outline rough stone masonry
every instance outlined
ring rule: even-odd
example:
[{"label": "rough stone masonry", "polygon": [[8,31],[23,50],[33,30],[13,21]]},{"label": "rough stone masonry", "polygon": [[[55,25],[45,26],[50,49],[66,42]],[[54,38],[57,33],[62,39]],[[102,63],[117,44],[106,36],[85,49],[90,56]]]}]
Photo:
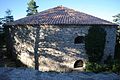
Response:
[{"label": "rough stone masonry", "polygon": [[[69,26],[61,25],[63,26],[57,25],[42,25],[38,28],[40,28],[39,35],[40,33],[39,40],[39,47],[38,51],[39,57],[39,64],[40,70],[45,71],[50,71],[48,70],[57,71],[63,71],[70,70],[74,69],[74,65],[77,60],[83,60],[83,62],[86,62],[87,60],[87,56],[85,52],[85,43],[75,44],[75,38],[79,36],[86,36],[84,35],[88,34],[88,30],[90,26]],[[22,62],[30,67],[34,67],[34,46],[36,33],[35,32],[37,28],[35,27],[29,26],[21,27],[23,26],[19,26],[14,28],[14,36],[15,44],[14,46],[17,54],[19,58]],[[104,52],[104,56],[112,55],[113,57],[114,55],[114,48],[115,44],[116,34],[115,35],[116,28],[112,27],[107,27],[102,26],[104,27],[107,33],[106,38],[106,43]],[[85,64],[84,64],[82,68],[84,68]],[[107,57],[103,57],[105,58]]]}]

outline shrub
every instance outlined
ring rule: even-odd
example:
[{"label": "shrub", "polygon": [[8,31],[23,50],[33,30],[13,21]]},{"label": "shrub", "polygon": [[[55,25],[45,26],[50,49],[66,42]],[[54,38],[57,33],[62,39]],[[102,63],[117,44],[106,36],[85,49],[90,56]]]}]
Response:
[{"label": "shrub", "polygon": [[92,72],[98,72],[96,73],[101,72],[105,72],[105,71],[109,72],[120,73],[120,61],[114,60],[113,61],[113,62],[105,64],[100,64],[91,62],[87,62],[86,65],[85,71]]},{"label": "shrub", "polygon": [[120,38],[119,41],[116,41],[115,52],[115,56],[114,54],[115,59],[116,59],[120,60]]},{"label": "shrub", "polygon": [[89,61],[92,62],[100,62],[102,58],[104,51],[105,43],[106,31],[102,28],[99,26],[92,26],[94,27],[90,27],[90,28],[87,35],[86,34],[85,42],[85,46],[86,52],[88,56]]},{"label": "shrub", "polygon": [[89,62],[86,64],[86,71],[89,72],[96,72],[96,73],[105,71],[104,68],[105,70],[105,66],[97,63],[93,63]]},{"label": "shrub", "polygon": [[110,70],[111,72],[120,73],[120,61],[116,60],[113,60],[112,64],[111,65],[111,69]]},{"label": "shrub", "polygon": [[107,66],[108,71],[111,72],[116,72],[116,73],[120,72],[120,61],[116,59],[113,59],[112,56],[109,55],[105,61],[104,62]]}]

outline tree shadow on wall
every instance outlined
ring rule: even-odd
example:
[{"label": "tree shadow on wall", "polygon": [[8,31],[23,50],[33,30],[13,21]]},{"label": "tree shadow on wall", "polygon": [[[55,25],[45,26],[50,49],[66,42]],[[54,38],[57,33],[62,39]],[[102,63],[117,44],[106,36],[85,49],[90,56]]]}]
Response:
[{"label": "tree shadow on wall", "polygon": [[[38,27],[34,26],[35,27],[29,26],[13,26],[15,27],[11,28],[12,29],[10,34],[14,34],[12,36],[13,43],[15,48],[12,49],[15,54],[16,52],[16,57],[17,59],[17,55],[21,55],[22,52],[26,52],[29,56],[26,58],[32,59],[34,63],[33,57],[35,56],[34,53],[34,52],[33,52],[27,48],[33,46],[34,48],[34,49],[35,53],[39,53],[39,55],[36,55],[36,56],[43,57],[50,59],[56,62],[62,63],[66,61],[63,57],[65,57],[65,56],[70,58],[74,57],[78,57],[85,58],[85,54],[80,51],[82,47],[79,45],[75,45],[74,43],[74,39],[70,37],[70,35],[69,34],[71,34],[71,37],[75,36],[73,35],[75,34],[74,30],[72,34],[70,33],[68,31],[68,34],[64,34],[63,35],[64,29],[60,27],[59,28],[56,26],[58,28],[53,28],[55,29],[60,29],[58,30],[54,30],[45,28],[41,28],[37,26]],[[51,52],[50,54],[48,49],[52,49],[53,51],[51,55]],[[42,63],[46,65],[47,67],[49,63],[44,62]],[[72,39],[73,43],[71,43],[70,39]],[[39,60],[37,63],[40,65]],[[38,49],[38,48],[42,49],[42,51]],[[40,36],[44,37],[45,38],[41,38]],[[46,48],[46,50],[44,49],[41,48]],[[69,31],[71,28],[68,29],[68,30]],[[42,36],[42,32],[43,30],[43,34]],[[67,29],[66,27],[65,29]],[[17,48],[17,52],[16,50]],[[36,59],[38,59],[37,57]],[[64,64],[63,66],[65,66]],[[26,46],[23,46],[24,45]],[[54,52],[55,51],[57,52]]]},{"label": "tree shadow on wall", "polygon": [[[68,59],[74,60],[81,59],[85,58],[83,59],[87,59],[86,55],[83,50],[84,46],[81,46],[81,44],[74,44],[74,40],[75,36],[73,35],[76,35],[77,36],[75,31],[70,28],[62,28],[63,26],[65,27],[64,25],[62,26],[54,26],[54,29],[47,29],[50,27],[46,28],[43,28],[43,35],[44,33],[42,40],[40,40],[39,48],[41,48],[38,50],[42,50],[38,52],[41,53],[39,56],[42,56],[49,59],[59,63],[64,66],[66,64],[61,64],[65,62],[71,63],[69,62],[72,62]],[[74,64],[70,64],[73,65],[74,68]],[[79,33],[81,32],[80,30]],[[66,35],[65,32],[67,33]],[[69,31],[67,32],[65,31]],[[71,32],[72,30],[72,34]],[[39,39],[41,39],[40,37]],[[45,49],[42,49],[43,48]]]},{"label": "tree shadow on wall", "polygon": [[[12,48],[8,50],[13,50],[11,54],[12,54],[12,57],[17,59],[17,57],[21,56],[28,59],[26,59],[26,60],[30,59],[33,63],[31,64],[36,67],[34,68],[37,69],[39,64],[38,63],[38,55],[37,53],[38,51],[39,35],[40,28],[36,27],[38,26],[32,27],[29,26],[25,25],[27,26],[22,27],[24,26],[16,26],[9,28],[11,29],[11,33],[8,34],[11,34],[11,39],[12,43],[8,45],[11,46],[12,46]],[[26,63],[28,63],[28,61],[24,64],[30,66]],[[26,55],[24,56],[21,55]],[[19,61],[21,60],[20,58]],[[35,61],[35,65],[34,63]]]},{"label": "tree shadow on wall", "polygon": [[[75,35],[77,36],[76,32],[70,28],[63,28],[61,27],[66,27],[66,25],[61,25],[63,26],[57,25],[59,26],[54,26],[55,29],[54,30],[50,29],[52,30],[45,29],[43,30],[44,32],[44,36],[45,34],[44,40],[41,40],[41,45],[40,43],[39,47],[44,48],[51,48],[56,50],[62,53],[71,57],[73,56],[77,57],[81,57],[86,58],[86,54],[85,56],[83,48],[85,47],[80,44],[76,44],[74,43]],[[70,32],[71,30],[72,32],[72,33]],[[66,32],[67,34],[64,33]],[[80,34],[80,31],[79,32]]]}]

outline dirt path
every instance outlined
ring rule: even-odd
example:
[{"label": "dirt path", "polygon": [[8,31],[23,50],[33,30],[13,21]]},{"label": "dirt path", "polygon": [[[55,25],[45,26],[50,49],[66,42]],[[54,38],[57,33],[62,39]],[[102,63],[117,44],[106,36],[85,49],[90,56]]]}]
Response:
[{"label": "dirt path", "polygon": [[31,69],[23,68],[16,68],[18,69],[14,68],[0,68],[0,80],[120,80],[120,76],[116,75],[118,74],[112,73],[100,73],[96,74],[91,72],[77,72],[65,73],[49,72],[42,72]]}]

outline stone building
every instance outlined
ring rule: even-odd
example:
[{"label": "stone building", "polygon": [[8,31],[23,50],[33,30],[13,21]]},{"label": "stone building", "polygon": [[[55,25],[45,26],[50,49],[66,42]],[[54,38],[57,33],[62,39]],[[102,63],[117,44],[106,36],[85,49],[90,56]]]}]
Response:
[{"label": "stone building", "polygon": [[35,51],[37,52],[39,57],[38,59],[39,65],[39,69],[42,71],[68,71],[76,69],[83,69],[87,60],[87,55],[85,49],[85,44],[84,39],[90,27],[95,25],[96,26],[104,28],[107,34],[106,36],[106,40],[104,52],[104,58],[105,58],[109,55],[110,55],[114,56],[114,52],[116,37],[116,29],[117,25],[110,22],[93,16],[67,8],[62,6],[60,6],[40,12],[34,15],[29,16],[15,21],[13,23],[9,23],[5,26],[9,27],[9,30],[12,35],[11,34],[11,38],[10,37],[8,38],[13,40],[7,44],[9,44],[13,43],[13,47],[9,47],[10,49],[8,50],[12,50],[17,54],[17,58],[19,58],[22,62],[30,67],[34,67],[34,55]]}]

